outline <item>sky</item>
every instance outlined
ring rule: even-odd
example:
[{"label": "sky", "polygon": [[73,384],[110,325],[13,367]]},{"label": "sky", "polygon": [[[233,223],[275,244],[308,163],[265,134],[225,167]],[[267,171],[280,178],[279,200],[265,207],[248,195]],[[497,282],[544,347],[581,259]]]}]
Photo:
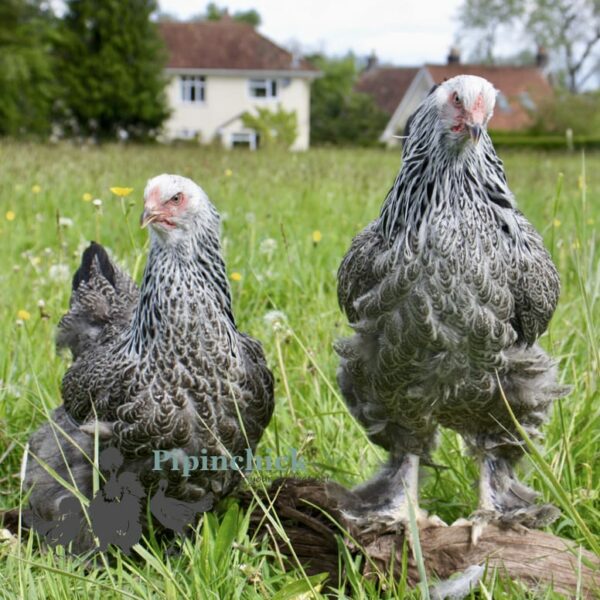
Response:
[{"label": "sky", "polygon": [[[357,55],[367,55],[374,51],[380,62],[398,65],[419,65],[425,62],[444,63],[450,47],[457,41],[456,34],[459,25],[457,15],[463,0],[345,0],[341,1],[321,0],[216,0],[217,6],[227,6],[231,13],[252,8],[258,11],[262,19],[259,31],[278,44],[288,47],[292,44],[299,44],[302,53],[322,51],[328,54],[341,55],[352,49]],[[180,0],[159,0],[161,11],[172,14],[181,19],[203,12],[208,1]]]}]

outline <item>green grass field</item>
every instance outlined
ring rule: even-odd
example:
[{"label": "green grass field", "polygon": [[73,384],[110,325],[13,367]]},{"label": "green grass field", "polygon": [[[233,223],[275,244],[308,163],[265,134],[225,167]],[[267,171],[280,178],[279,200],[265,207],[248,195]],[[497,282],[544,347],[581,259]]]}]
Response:
[{"label": "green grass field", "polygon": [[[293,447],[300,451],[308,466],[307,475],[333,478],[347,485],[366,479],[385,454],[371,445],[346,411],[335,382],[336,358],[331,343],[349,331],[336,303],[336,269],[354,234],[375,217],[400,165],[399,153],[374,150],[314,150],[304,154],[227,152],[195,147],[83,147],[4,144],[0,145],[0,254],[2,261],[0,303],[0,509],[18,506],[21,446],[44,418],[44,409],[60,404],[60,381],[70,361],[54,352],[54,328],[69,304],[70,277],[78,265],[80,253],[91,238],[107,246],[122,265],[140,278],[147,247],[147,233],[137,227],[145,181],[158,173],[175,172],[195,179],[206,191],[223,216],[223,241],[239,327],[261,340],[276,378],[276,410],[259,448],[284,455]],[[572,394],[556,405],[538,456],[524,469],[526,482],[564,510],[551,531],[594,549],[600,532],[599,380],[600,360],[600,264],[596,230],[600,223],[600,156],[553,154],[503,153],[507,174],[520,207],[542,233],[560,271],[563,288],[560,304],[542,343],[559,362],[562,380],[574,386]],[[58,552],[40,553],[31,539],[0,545],[0,598],[32,598],[297,598],[310,587],[299,571],[270,560],[266,543],[248,539],[246,518],[233,506],[216,516],[210,514],[176,557],[151,544],[139,562],[118,554],[108,569],[92,570]],[[451,468],[426,476],[422,490],[423,506],[448,522],[470,513],[476,506],[476,470],[453,432],[444,432],[435,459]],[[520,586],[491,576],[480,593],[485,598],[530,598]],[[348,564],[351,582],[346,595],[373,598],[378,586],[360,580]],[[135,192],[122,201],[108,191],[111,186],[130,186]],[[380,590],[383,597],[420,597],[420,591],[404,596],[400,586]],[[282,311],[285,319],[282,327],[274,326],[273,311]],[[550,591],[538,597],[560,597]],[[90,200],[101,199],[101,208]]]}]

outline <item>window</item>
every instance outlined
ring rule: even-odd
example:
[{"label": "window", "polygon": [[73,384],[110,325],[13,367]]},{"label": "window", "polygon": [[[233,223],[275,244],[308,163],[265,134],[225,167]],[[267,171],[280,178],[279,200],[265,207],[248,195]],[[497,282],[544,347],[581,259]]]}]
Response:
[{"label": "window", "polygon": [[258,135],[253,131],[249,132],[240,132],[232,133],[231,138],[231,148],[241,147],[245,147],[255,151],[258,146]]},{"label": "window", "polygon": [[537,108],[535,103],[527,91],[519,93],[519,99],[521,104],[526,110],[533,111]]},{"label": "window", "polygon": [[249,82],[249,89],[251,97],[260,98],[277,98],[277,80],[273,79],[251,79]]},{"label": "window", "polygon": [[183,75],[180,77],[181,91],[181,99],[183,102],[196,103],[203,103],[205,100],[205,76],[193,76]]},{"label": "window", "polygon": [[497,95],[497,103],[498,107],[501,112],[508,113],[512,112],[512,110],[508,101],[508,100],[505,95],[501,92],[500,91]]}]

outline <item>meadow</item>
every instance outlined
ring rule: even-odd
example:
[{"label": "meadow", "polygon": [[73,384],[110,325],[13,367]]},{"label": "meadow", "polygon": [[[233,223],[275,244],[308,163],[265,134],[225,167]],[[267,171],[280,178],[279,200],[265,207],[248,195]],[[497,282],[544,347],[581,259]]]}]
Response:
[{"label": "meadow", "polygon": [[[140,279],[147,249],[147,232],[138,228],[145,180],[164,171],[190,176],[203,187],[223,216],[223,243],[239,328],[261,340],[276,378],[276,410],[259,448],[281,456],[296,448],[308,466],[303,475],[334,479],[349,486],[365,479],[385,457],[385,452],[371,445],[346,410],[335,381],[336,359],[332,346],[335,339],[349,332],[336,301],[336,269],[354,234],[375,217],[400,165],[400,153],[377,150],[316,149],[303,154],[230,152],[192,146],[168,147],[89,147],[0,144],[0,340],[0,510],[20,503],[19,470],[22,446],[50,409],[60,404],[60,382],[70,360],[54,351],[54,329],[69,302],[70,278],[77,267],[82,249],[93,239],[104,244],[123,267]],[[597,229],[600,224],[600,155],[542,154],[502,151],[508,178],[521,209],[541,232],[561,274],[563,295],[542,345],[559,361],[562,380],[574,387],[571,394],[556,405],[539,452],[523,468],[525,482],[562,509],[562,516],[549,530],[593,549],[600,533],[599,379],[600,361],[600,268]],[[39,552],[33,538],[0,542],[0,598],[52,599],[107,598],[297,598],[318,584],[292,565],[273,560],[266,542],[249,538],[247,516],[227,501],[216,513],[205,516],[194,537],[186,541],[178,553],[169,554],[155,542],[140,550],[142,560],[128,559],[116,551],[107,569],[91,569],[60,551]],[[450,468],[427,473],[422,490],[422,505],[449,523],[476,508],[476,470],[455,433],[444,431],[434,459]],[[359,564],[347,564],[348,586],[338,597],[420,597],[425,591],[406,592],[401,583],[380,587],[357,576]],[[520,586],[491,573],[476,598],[531,598]],[[109,191],[113,186],[133,187],[133,194],[121,199]],[[548,590],[535,597],[556,598],[560,595]]]}]

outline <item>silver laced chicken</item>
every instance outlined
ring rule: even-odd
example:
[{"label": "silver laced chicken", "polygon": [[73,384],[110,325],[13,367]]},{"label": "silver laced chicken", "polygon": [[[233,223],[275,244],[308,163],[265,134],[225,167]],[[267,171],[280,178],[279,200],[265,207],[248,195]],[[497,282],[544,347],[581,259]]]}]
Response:
[{"label": "silver laced chicken", "polygon": [[[57,347],[71,349],[74,361],[64,376],[62,387],[63,405],[54,411],[50,420],[31,437],[24,481],[34,516],[48,520],[59,518],[61,501],[76,488],[87,498],[92,498],[92,460],[95,435],[100,437],[100,447],[115,446],[124,456],[123,470],[137,473],[146,490],[155,489],[161,476],[168,482],[167,496],[194,502],[212,493],[216,499],[230,493],[240,481],[241,473],[234,469],[212,471],[192,470],[187,478],[168,461],[162,472],[154,470],[153,450],[171,451],[173,456],[244,456],[247,448],[254,450],[273,413],[273,380],[259,342],[238,331],[232,312],[230,290],[220,247],[218,214],[201,187],[181,176],[164,174],[150,180],[145,188],[142,226],[150,225],[150,250],[140,289],[111,261],[102,246],[92,243],[83,254],[81,266],[74,276],[70,309],[58,325]],[[84,525],[74,550],[85,550],[93,545]],[[48,466],[60,476],[62,482],[48,471]]]},{"label": "silver laced chicken", "polygon": [[488,521],[533,527],[549,524],[559,513],[552,505],[536,505],[536,494],[517,479],[514,469],[525,448],[503,399],[502,392],[519,422],[531,437],[540,438],[539,426],[547,419],[553,399],[566,395],[568,388],[557,383],[556,366],[536,342],[546,329],[559,299],[559,277],[540,236],[518,209],[486,128],[494,109],[496,90],[483,78],[459,75],[434,88],[409,121],[403,148],[403,164],[378,218],[356,236],[338,271],[338,299],[355,333],[337,344],[340,361],[338,381],[349,410],[366,429],[372,441],[389,451],[389,461],[375,477],[346,494],[341,503],[347,515],[365,524],[407,524],[412,501],[421,526],[442,523],[418,508],[418,462],[429,462],[439,424],[459,432],[480,466],[479,508],[470,518],[474,543]]}]

